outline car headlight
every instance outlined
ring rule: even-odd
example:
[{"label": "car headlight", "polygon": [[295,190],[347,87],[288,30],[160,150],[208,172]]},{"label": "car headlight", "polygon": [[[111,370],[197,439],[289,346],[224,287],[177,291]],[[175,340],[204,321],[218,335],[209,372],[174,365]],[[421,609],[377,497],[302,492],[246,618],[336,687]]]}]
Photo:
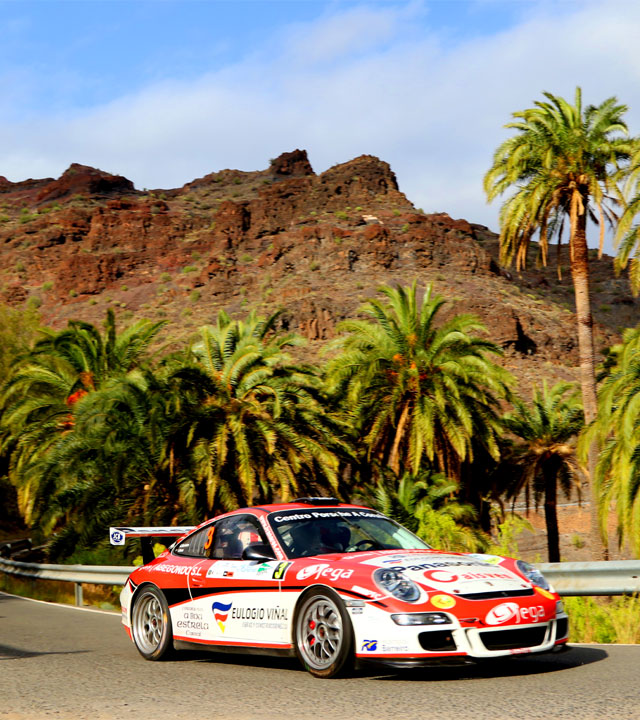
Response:
[{"label": "car headlight", "polygon": [[521,573],[525,575],[532,583],[548,591],[550,590],[550,585],[539,570],[534,566],[519,559],[516,564]]},{"label": "car headlight", "polygon": [[380,589],[398,599],[407,602],[416,602],[420,596],[420,590],[416,583],[404,576],[401,572],[392,569],[380,568],[374,572],[373,577],[375,583]]}]

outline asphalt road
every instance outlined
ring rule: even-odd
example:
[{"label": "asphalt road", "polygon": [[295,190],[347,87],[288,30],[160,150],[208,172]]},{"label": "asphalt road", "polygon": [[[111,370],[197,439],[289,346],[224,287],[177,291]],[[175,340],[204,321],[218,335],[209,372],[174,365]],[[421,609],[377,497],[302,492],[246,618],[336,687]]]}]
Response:
[{"label": "asphalt road", "polygon": [[368,669],[349,679],[317,680],[299,668],[294,660],[186,652],[176,661],[157,663],[143,661],[124,632],[118,615],[30,601],[0,593],[0,717],[4,720],[62,719],[123,720],[130,718],[185,720],[270,720],[308,719],[432,720],[577,719],[638,720],[640,716],[640,646],[578,646],[561,655],[513,658],[488,665],[392,672]]}]

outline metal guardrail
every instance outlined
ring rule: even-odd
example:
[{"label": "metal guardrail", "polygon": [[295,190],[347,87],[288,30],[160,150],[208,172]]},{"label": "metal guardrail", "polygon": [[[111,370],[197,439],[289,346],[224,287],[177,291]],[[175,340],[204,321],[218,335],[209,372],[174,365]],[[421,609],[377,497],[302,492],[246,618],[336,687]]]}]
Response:
[{"label": "metal guardrail", "polygon": [[622,561],[537,563],[536,566],[561,596],[574,596],[619,595],[640,593],[640,560]]},{"label": "metal guardrail", "polygon": [[91,584],[124,585],[128,576],[135,568],[126,566],[95,566],[73,565],[42,564],[21,562],[7,559],[0,557],[0,571],[16,576],[36,579],[62,581],[75,583],[75,601],[78,606],[83,605],[82,588],[83,583]]},{"label": "metal guardrail", "polygon": [[[537,563],[537,566],[561,596],[605,595],[607,596],[640,593],[640,560],[624,561],[545,563]],[[82,583],[116,585],[124,585],[128,576],[136,567],[122,566],[94,566],[41,564],[20,562],[0,557],[0,571],[13,575],[30,578],[71,582],[75,583],[75,596],[77,605],[82,605]]]}]

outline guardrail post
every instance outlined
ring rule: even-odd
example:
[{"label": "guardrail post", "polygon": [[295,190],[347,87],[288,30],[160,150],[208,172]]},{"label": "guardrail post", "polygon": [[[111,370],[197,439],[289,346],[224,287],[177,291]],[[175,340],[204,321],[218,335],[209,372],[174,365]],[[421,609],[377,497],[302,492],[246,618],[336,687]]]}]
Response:
[{"label": "guardrail post", "polygon": [[76,582],[75,585],[75,605],[81,607],[83,606],[83,596],[82,583]]}]

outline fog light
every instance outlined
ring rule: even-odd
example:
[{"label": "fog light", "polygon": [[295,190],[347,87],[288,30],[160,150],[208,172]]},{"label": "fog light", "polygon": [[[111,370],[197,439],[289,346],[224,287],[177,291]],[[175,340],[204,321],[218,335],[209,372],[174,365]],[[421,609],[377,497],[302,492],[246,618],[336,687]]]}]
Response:
[{"label": "fog light", "polygon": [[447,614],[434,612],[436,613],[418,613],[396,614],[392,614],[391,617],[396,624],[403,626],[426,625],[433,625],[452,624]]},{"label": "fog light", "polygon": [[556,600],[556,615],[563,613],[564,613],[564,607],[562,601],[558,600],[557,602]]}]

